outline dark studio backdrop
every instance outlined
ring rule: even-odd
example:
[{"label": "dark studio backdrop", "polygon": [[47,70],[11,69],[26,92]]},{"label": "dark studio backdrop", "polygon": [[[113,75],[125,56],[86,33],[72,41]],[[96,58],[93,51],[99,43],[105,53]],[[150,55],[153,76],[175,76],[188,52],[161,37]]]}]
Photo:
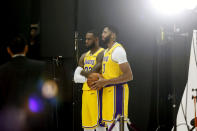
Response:
[{"label": "dark studio backdrop", "polygon": [[8,40],[15,32],[24,33],[25,36],[28,37],[29,28],[31,15],[29,14],[31,14],[30,9],[31,11],[31,1],[29,0],[28,1],[24,0],[17,1],[11,0],[7,0],[9,1],[3,1],[0,6],[1,7],[0,12],[1,10],[1,19],[0,23],[1,25],[1,29],[0,44],[1,42],[0,49],[0,55],[1,59],[0,64],[4,63],[10,58],[7,53],[5,49],[6,48],[6,44]]},{"label": "dark studio backdrop", "polygon": [[[57,2],[53,0],[49,1],[41,0],[9,0],[1,3],[1,19],[0,23],[1,25],[0,48],[0,65],[6,62],[11,59],[6,50],[6,45],[11,37],[16,33],[21,33],[25,35],[29,43],[30,28],[30,24],[39,24],[41,29],[41,48],[36,53],[41,54],[39,59],[46,61],[47,65],[47,73],[49,79],[54,79],[58,82],[59,93],[57,97],[57,103],[53,108],[50,113],[51,114],[50,118],[53,124],[51,130],[65,130],[67,129],[72,130],[72,79],[75,66],[73,56],[74,52],[73,39],[72,35],[74,30],[73,25],[74,18],[72,14],[74,11],[74,4],[70,1],[64,1],[62,0]],[[61,55],[63,58],[56,58]]]},{"label": "dark studio backdrop", "polygon": [[134,81],[129,83],[130,88],[129,109],[129,117],[134,124],[142,130],[146,130],[148,126],[150,108],[151,102],[151,89],[153,81],[153,59],[155,47],[154,34],[155,36],[155,29],[153,25],[149,19],[146,13],[146,9],[141,6],[145,6],[138,1],[133,1],[127,0],[121,1],[115,0],[103,1],[105,0],[100,1],[96,1],[86,0],[85,2],[79,1],[79,20],[78,24],[79,32],[83,33],[87,31],[92,28],[96,28],[101,30],[104,25],[114,25],[119,30],[118,41],[123,44],[126,50],[128,59],[130,63],[133,73],[134,77]]},{"label": "dark studio backdrop", "polygon": [[[148,3],[148,1],[142,0],[130,1],[132,0],[97,0],[99,1],[87,0],[80,1],[74,0],[45,0],[37,1],[16,0],[1,4],[3,8],[2,17],[2,32],[0,44],[1,64],[7,61],[9,58],[5,50],[5,44],[8,37],[14,31],[26,34],[28,39],[29,25],[32,23],[40,23],[41,39],[41,58],[48,62],[49,76],[52,78],[57,78],[60,89],[58,108],[57,113],[52,113],[57,116],[54,120],[54,128],[62,129],[73,128],[76,130],[81,130],[81,94],[80,85],[76,85],[72,83],[73,73],[76,66],[76,53],[74,49],[74,31],[77,30],[83,39],[86,31],[95,28],[101,32],[103,25],[115,25],[119,31],[118,40],[125,47],[127,54],[134,76],[134,80],[128,83],[130,87],[129,110],[129,117],[134,124],[142,131],[149,130],[155,130],[160,125],[160,130],[168,130],[172,127],[173,121],[173,112],[172,107],[173,89],[176,88],[176,104],[179,104],[186,83],[187,77],[192,32],[197,26],[196,14],[190,12],[186,13],[182,16],[178,16],[174,19],[155,14]],[[80,56],[85,50],[84,39],[79,42],[79,52]],[[174,22],[181,31],[172,35]],[[161,37],[160,27],[164,28],[165,36],[162,42]],[[189,34],[185,36],[178,35],[185,32]],[[62,56],[63,58],[57,60],[57,56]],[[177,105],[175,115],[178,109]]]},{"label": "dark studio backdrop", "polygon": [[[133,82],[129,82],[130,90],[129,113],[129,117],[134,124],[141,130],[171,130],[173,123],[173,115],[176,116],[182,95],[187,79],[188,66],[190,53],[190,49],[192,34],[192,30],[197,28],[196,24],[197,20],[196,18],[197,14],[193,12],[186,12],[181,15],[169,17],[156,14],[147,1],[142,0],[138,1],[122,0],[124,1],[115,0],[103,1],[105,0],[95,1],[87,0],[85,1],[79,1],[78,16],[78,31],[83,34],[90,29],[95,28],[101,31],[103,25],[114,25],[119,30],[118,41],[123,44],[126,50],[128,59],[130,63],[133,72],[134,78]],[[174,111],[172,107],[173,103],[174,89],[175,91],[175,100],[176,107]],[[164,27],[164,39],[161,41],[161,27]],[[174,25],[181,30],[178,32],[173,32]],[[83,49],[84,45],[82,42],[79,49]]]}]

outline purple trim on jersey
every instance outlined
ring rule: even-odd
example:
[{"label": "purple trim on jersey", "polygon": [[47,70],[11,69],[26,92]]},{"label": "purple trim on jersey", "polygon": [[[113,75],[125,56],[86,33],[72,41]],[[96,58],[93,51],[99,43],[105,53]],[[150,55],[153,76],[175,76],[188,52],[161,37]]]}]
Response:
[{"label": "purple trim on jersey", "polygon": [[82,126],[82,128],[92,129],[93,128],[98,127],[97,123],[95,126],[90,127]]},{"label": "purple trim on jersey", "polygon": [[115,91],[116,89],[115,94],[116,92],[115,97],[115,103],[116,101],[115,105],[116,103],[115,108],[116,108],[115,112],[116,110],[115,114],[115,118],[116,118],[118,114],[123,115],[125,114],[123,114],[124,112],[123,113],[124,109],[123,110],[124,106],[123,107],[124,98],[123,100],[124,95],[123,97],[124,89],[124,88],[122,84],[120,86],[119,84],[115,86]]},{"label": "purple trim on jersey", "polygon": [[99,102],[100,106],[98,107],[100,107],[99,112],[100,110],[99,115],[100,115],[99,120],[99,125],[103,127],[105,126],[102,122],[103,118],[102,120],[102,101],[103,89],[100,89],[99,92]]},{"label": "purple trim on jersey", "polygon": [[123,83],[115,84],[106,85],[105,87],[116,86],[114,87],[119,86],[126,84],[128,83],[126,82]]}]

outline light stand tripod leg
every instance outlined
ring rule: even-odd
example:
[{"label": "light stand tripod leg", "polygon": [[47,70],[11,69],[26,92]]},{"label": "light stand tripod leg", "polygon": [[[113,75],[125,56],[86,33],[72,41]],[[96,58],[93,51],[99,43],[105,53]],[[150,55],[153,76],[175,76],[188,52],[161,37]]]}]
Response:
[{"label": "light stand tripod leg", "polygon": [[120,131],[124,131],[124,116],[120,116],[120,122],[119,125],[120,123],[119,129],[120,127]]},{"label": "light stand tripod leg", "polygon": [[112,131],[112,130],[117,122],[120,118],[120,117],[119,113],[116,118],[109,128],[108,131]]}]

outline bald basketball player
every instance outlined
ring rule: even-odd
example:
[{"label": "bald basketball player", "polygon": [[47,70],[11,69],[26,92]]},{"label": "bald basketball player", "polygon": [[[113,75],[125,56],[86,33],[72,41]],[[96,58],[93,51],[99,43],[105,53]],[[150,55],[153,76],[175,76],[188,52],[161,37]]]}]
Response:
[{"label": "bald basketball player", "polygon": [[102,67],[102,63],[104,51],[104,49],[99,46],[99,40],[98,33],[94,31],[88,31],[86,34],[86,46],[89,50],[89,51],[85,53],[80,57],[79,64],[75,71],[74,78],[75,83],[83,83],[83,87],[82,102],[82,128],[84,128],[84,131],[94,131],[96,128],[96,131],[106,131],[106,128],[101,126],[102,118],[100,115],[102,111],[100,105],[101,96],[101,92],[100,91],[96,89],[92,90],[88,85],[87,83],[87,79],[88,75],[94,72],[98,72],[97,73],[101,72]]}]

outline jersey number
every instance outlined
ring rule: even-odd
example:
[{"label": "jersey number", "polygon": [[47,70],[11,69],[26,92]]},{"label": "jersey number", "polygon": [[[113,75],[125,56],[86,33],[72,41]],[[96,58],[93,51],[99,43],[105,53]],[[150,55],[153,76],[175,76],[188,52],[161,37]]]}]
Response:
[{"label": "jersey number", "polygon": [[85,67],[85,71],[89,71],[93,69],[91,67],[87,68],[89,67]]}]

